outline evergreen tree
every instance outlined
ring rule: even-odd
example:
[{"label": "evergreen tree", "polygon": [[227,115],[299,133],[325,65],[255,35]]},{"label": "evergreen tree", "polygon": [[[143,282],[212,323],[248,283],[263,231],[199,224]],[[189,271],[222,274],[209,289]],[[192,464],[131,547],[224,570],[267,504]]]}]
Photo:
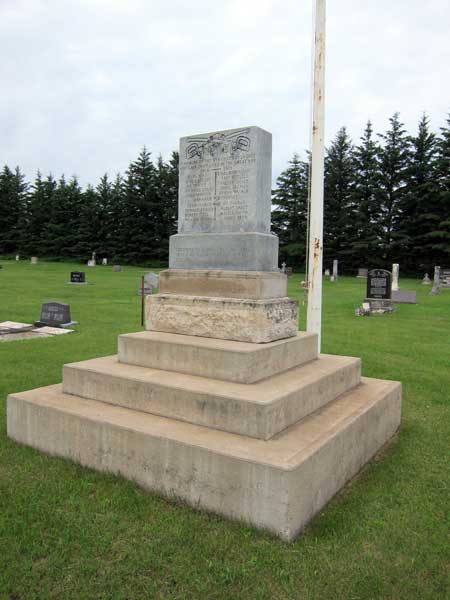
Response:
[{"label": "evergreen tree", "polygon": [[384,143],[380,151],[380,173],[379,202],[381,214],[382,238],[381,255],[386,266],[393,262],[400,262],[401,257],[405,256],[408,240],[405,232],[402,228],[402,211],[406,189],[407,173],[409,157],[410,144],[403,125],[399,119],[399,114],[395,113],[390,119],[390,129],[384,134],[378,134]]},{"label": "evergreen tree", "polygon": [[352,251],[351,242],[355,234],[355,227],[351,217],[353,188],[353,146],[344,126],[338,132],[326,154],[325,161],[324,206],[324,262],[329,264],[336,257],[341,263],[341,270],[349,268]]},{"label": "evergreen tree", "polygon": [[280,243],[280,259],[289,262],[294,262],[297,267],[305,264],[308,208],[309,163],[301,161],[298,154],[294,154],[287,169],[281,173],[277,180],[277,187],[272,193],[272,203],[275,207],[272,212],[272,231],[278,235]]},{"label": "evergreen tree", "polygon": [[44,181],[40,172],[38,171],[35,181],[31,188],[27,208],[26,227],[25,240],[23,245],[24,251],[30,255],[44,256],[48,256],[50,236],[49,231],[50,217],[53,204],[53,197],[57,184],[50,174]]},{"label": "evergreen tree", "polygon": [[156,169],[156,179],[157,203],[155,216],[157,227],[157,237],[160,241],[160,245],[155,254],[155,258],[162,260],[168,260],[169,250],[169,240],[170,236],[176,233],[176,222],[178,199],[178,171],[179,157],[177,152],[173,152],[169,163],[164,163],[160,155],[158,159]]},{"label": "evergreen tree", "polygon": [[78,218],[78,229],[77,240],[74,246],[73,252],[76,257],[82,260],[87,260],[91,256],[93,252],[99,253],[100,247],[99,235],[101,224],[100,206],[96,192],[92,186],[88,185],[85,191],[81,194],[80,211]]},{"label": "evergreen tree", "polygon": [[160,208],[158,204],[158,196],[156,182],[156,170],[151,160],[151,156],[144,146],[136,161],[132,162],[127,170],[124,185],[125,203],[123,217],[123,226],[121,240],[121,252],[124,260],[133,263],[138,263],[155,256],[161,243],[160,234]]},{"label": "evergreen tree", "polygon": [[436,175],[438,186],[438,207],[439,221],[435,230],[429,233],[429,239],[433,242],[432,246],[434,253],[434,263],[450,268],[450,113],[445,127],[441,128],[441,134],[437,143],[438,149],[436,164]]},{"label": "evergreen tree", "polygon": [[435,173],[436,147],[436,135],[429,130],[429,120],[424,114],[419,123],[417,135],[410,138],[411,149],[408,157],[408,161],[405,193],[402,200],[401,211],[402,224],[401,228],[404,245],[401,259],[406,271],[413,273],[431,270],[433,261],[435,238],[440,223],[438,186]]},{"label": "evergreen tree", "polygon": [[353,155],[353,182],[351,198],[351,209],[347,217],[353,221],[352,235],[349,241],[349,248],[351,248],[351,260],[353,268],[364,267],[368,268],[382,265],[378,258],[381,235],[380,212],[377,193],[380,182],[380,176],[378,160],[379,146],[373,138],[372,124],[369,120],[359,145],[355,147]]},{"label": "evergreen tree", "polygon": [[49,245],[48,249],[50,257],[55,258],[85,258],[77,255],[77,243],[79,234],[80,218],[82,207],[82,192],[76,177],[72,177],[70,181],[66,182],[64,174],[60,179],[52,197],[52,205],[50,215],[50,221],[48,226],[49,240]]},{"label": "evergreen tree", "polygon": [[25,177],[20,171],[19,166],[12,172],[6,164],[0,174],[0,253],[5,254],[13,253],[21,249],[22,244],[24,240],[24,232],[26,228],[26,207],[28,196],[28,185],[25,181]]}]

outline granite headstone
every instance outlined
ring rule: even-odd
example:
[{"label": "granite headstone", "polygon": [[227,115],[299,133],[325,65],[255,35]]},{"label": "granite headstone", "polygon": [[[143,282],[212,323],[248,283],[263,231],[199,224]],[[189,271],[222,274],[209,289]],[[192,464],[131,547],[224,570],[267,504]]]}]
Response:
[{"label": "granite headstone", "polygon": [[50,302],[42,305],[40,320],[34,324],[40,326],[63,327],[75,324],[71,319],[70,309],[70,305],[68,304],[57,302]]},{"label": "granite headstone", "polygon": [[271,155],[272,135],[259,127],[247,127],[183,137],[180,141],[178,233],[170,238],[169,265],[171,269],[196,269],[278,271],[278,238],[270,233],[271,217]]}]

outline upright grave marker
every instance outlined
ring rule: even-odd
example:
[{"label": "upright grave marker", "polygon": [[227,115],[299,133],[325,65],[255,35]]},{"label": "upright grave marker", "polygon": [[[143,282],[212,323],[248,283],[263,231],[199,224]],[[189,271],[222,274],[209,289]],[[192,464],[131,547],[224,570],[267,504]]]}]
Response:
[{"label": "upright grave marker", "polygon": [[184,137],[180,141],[179,197],[178,234],[171,237],[169,264],[171,269],[219,269],[261,271],[278,271],[278,239],[270,233],[271,215],[271,134],[257,126]]},{"label": "upright grave marker", "polygon": [[373,269],[368,271],[367,283],[366,302],[370,303],[371,312],[392,312],[393,306],[391,297],[392,293],[391,284],[391,274],[389,271],[382,269]]},{"label": "upright grave marker", "polygon": [[432,288],[429,295],[435,295],[440,294],[441,289],[440,288],[440,273],[441,269],[440,266],[435,266],[434,273],[433,287]]},{"label": "upright grave marker", "polygon": [[392,283],[391,287],[392,291],[398,291],[399,289],[399,263],[398,265],[397,263],[392,265]]},{"label": "upright grave marker", "polygon": [[333,261],[333,274],[332,274],[334,282],[335,281],[337,281],[338,277],[338,261],[339,260],[335,259]]},{"label": "upright grave marker", "polygon": [[85,277],[85,272],[77,271],[75,271],[70,273],[70,283],[73,284],[85,284],[87,283]]},{"label": "upright grave marker", "polygon": [[76,324],[77,323],[71,320],[70,305],[65,303],[55,302],[50,302],[42,305],[40,320],[34,324],[37,326],[66,327]]}]

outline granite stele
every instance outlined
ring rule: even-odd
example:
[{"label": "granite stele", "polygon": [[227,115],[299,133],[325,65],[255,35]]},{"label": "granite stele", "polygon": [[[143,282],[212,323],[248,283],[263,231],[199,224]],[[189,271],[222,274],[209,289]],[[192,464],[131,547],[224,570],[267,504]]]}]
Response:
[{"label": "granite stele", "polygon": [[62,384],[8,396],[8,435],[15,440],[102,471],[118,473],[148,488],[231,518],[240,519],[273,532],[285,540],[292,540],[312,517],[398,430],[401,413],[401,384],[396,382],[362,378],[360,358],[318,354],[317,334],[298,331],[298,304],[287,297],[287,277],[278,270],[278,239],[270,233],[271,134],[255,126],[181,138],[180,153],[179,231],[170,240],[170,268],[160,274],[158,294],[146,296],[146,331],[118,336],[118,355],[65,365]]}]

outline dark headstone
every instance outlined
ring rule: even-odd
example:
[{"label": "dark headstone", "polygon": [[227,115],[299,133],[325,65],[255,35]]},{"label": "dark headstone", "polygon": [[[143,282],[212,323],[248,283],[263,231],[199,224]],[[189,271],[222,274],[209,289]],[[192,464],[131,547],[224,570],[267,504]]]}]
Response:
[{"label": "dark headstone", "polygon": [[373,299],[386,300],[391,299],[391,274],[389,271],[382,269],[373,269],[368,272],[367,279],[367,292],[366,297],[369,299]]},{"label": "dark headstone", "polygon": [[68,304],[57,302],[50,302],[42,305],[41,312],[40,321],[36,322],[35,325],[40,326],[62,327],[74,324],[71,320],[70,309],[70,305]]},{"label": "dark headstone", "polygon": [[75,271],[76,272],[71,272],[70,281],[72,283],[86,283],[85,278],[85,272]]},{"label": "dark headstone", "polygon": [[369,304],[371,314],[391,313],[394,309],[393,303],[391,297],[392,292],[391,285],[391,274],[389,271],[382,269],[373,269],[368,271],[367,280],[367,291],[366,300]]},{"label": "dark headstone", "polygon": [[405,290],[393,290],[392,293],[392,298],[393,302],[398,303],[416,304],[416,291],[412,290],[411,291]]}]

